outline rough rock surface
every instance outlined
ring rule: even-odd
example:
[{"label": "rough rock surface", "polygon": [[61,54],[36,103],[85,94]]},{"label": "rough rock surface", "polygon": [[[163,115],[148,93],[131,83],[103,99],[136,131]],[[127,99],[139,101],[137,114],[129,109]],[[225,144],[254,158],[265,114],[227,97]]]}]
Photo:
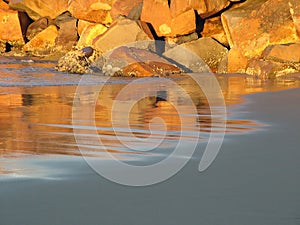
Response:
[{"label": "rough rock surface", "polygon": [[242,53],[240,49],[235,48],[231,48],[233,49],[230,49],[228,55],[227,54],[228,65],[227,72],[230,73],[245,73],[248,62],[248,58]]},{"label": "rough rock surface", "polygon": [[216,40],[223,45],[227,47],[229,47],[229,45],[226,34],[221,21],[221,17],[219,15],[218,17],[214,17],[212,18],[206,19],[204,24],[203,29],[201,32],[202,37],[210,37]]},{"label": "rough rock surface", "polygon": [[128,18],[132,19],[136,19],[136,20],[140,18],[143,2],[143,0],[117,0],[113,3],[112,7],[111,14],[113,18],[115,18],[120,15],[122,16],[126,16]]},{"label": "rough rock surface", "polygon": [[246,73],[252,75],[256,76],[263,79],[273,79],[277,77],[291,73],[294,73],[300,70],[300,63],[294,63],[280,62],[271,60],[257,59],[250,59],[249,62],[247,66]]},{"label": "rough rock surface", "polygon": [[144,49],[140,49],[133,47],[122,46],[114,50],[109,54],[106,57],[102,70],[104,74],[112,76],[124,76],[135,77],[158,76],[166,76],[177,73],[181,73],[181,70],[177,66],[173,64],[161,57],[156,54]]},{"label": "rough rock surface", "polygon": [[290,13],[291,13],[293,21],[297,31],[299,38],[300,36],[300,4],[299,0],[289,0]]},{"label": "rough rock surface", "polygon": [[56,44],[57,46],[61,46],[62,49],[67,50],[71,50],[73,46],[75,46],[77,42],[78,38],[77,31],[77,19],[71,16],[70,13],[66,12],[56,18],[55,21],[56,24],[59,28],[58,35],[56,39]]},{"label": "rough rock surface", "polygon": [[248,57],[254,57],[259,56],[266,47],[271,44],[284,44],[288,43],[299,42],[300,40],[298,36],[292,19],[290,13],[290,9],[287,1],[279,0],[248,0],[238,8],[227,11],[222,14],[222,22],[231,48],[236,48],[240,50],[242,54]]},{"label": "rough rock surface", "polygon": [[92,24],[96,24],[95,23],[83,20],[78,20],[77,27],[78,34],[80,37],[85,28]]},{"label": "rough rock surface", "polygon": [[269,46],[263,51],[262,56],[263,58],[267,60],[271,60],[281,62],[296,63],[300,63],[300,43],[291,43],[293,44],[277,45],[273,45]]},{"label": "rough rock surface", "polygon": [[172,17],[180,14],[188,10],[193,9],[197,11],[199,15],[203,18],[206,18],[211,16],[219,12],[224,9],[230,5],[230,1],[228,0],[212,0],[208,1],[204,0],[172,0],[170,5]]},{"label": "rough rock surface", "polygon": [[118,47],[126,44],[133,43],[137,41],[150,40],[148,36],[141,28],[138,24],[138,23],[132,20],[122,18],[117,21],[113,24],[110,27],[106,32],[97,36],[93,41],[93,45],[98,51],[103,53],[108,51],[116,47]]},{"label": "rough rock surface", "polygon": [[279,76],[284,75],[288,73],[292,73],[296,72],[300,70],[300,43],[292,43],[294,44],[276,45],[271,45],[267,47],[259,58],[250,59],[247,65],[246,73],[258,76],[262,78],[275,78]]},{"label": "rough rock surface", "polygon": [[62,0],[56,1],[58,0],[10,0],[9,5],[12,8],[20,11],[24,11],[34,20],[36,20],[42,17],[46,17],[48,16],[53,19],[67,10],[69,0]]},{"label": "rough rock surface", "polygon": [[[189,58],[188,54],[192,55],[194,54],[200,59],[207,64],[212,71],[216,71],[220,62],[221,62],[224,57],[229,51],[223,46],[211,38],[201,38],[195,41],[188,42],[170,49],[164,53],[164,57],[165,56],[173,60],[182,64],[186,64],[185,60]],[[200,67],[199,70],[192,65],[184,65],[189,67],[194,72],[201,72],[204,70]],[[190,59],[188,60],[195,61]],[[198,64],[201,66],[203,65]]]},{"label": "rough rock surface", "polygon": [[23,50],[27,52],[31,52],[33,54],[38,56],[47,54],[51,53],[54,49],[55,45],[55,41],[58,35],[58,29],[55,25],[51,25],[39,33],[27,43],[24,45]]},{"label": "rough rock surface", "polygon": [[95,57],[96,52],[91,47],[87,47],[79,50],[74,50],[69,52],[65,55],[59,59],[58,63],[55,69],[62,72],[73,73],[82,74],[86,73],[88,69]]},{"label": "rough rock surface", "polygon": [[53,25],[55,24],[54,20],[53,20],[49,17],[43,17],[39,19],[30,24],[27,29],[26,36],[27,39],[30,40],[40,32],[47,28],[48,26]]},{"label": "rough rock surface", "polygon": [[107,31],[108,28],[105,26],[101,24],[98,24],[94,23],[89,25],[83,30],[79,40],[77,44],[78,47],[92,46],[93,44],[93,40],[98,36],[102,34]]},{"label": "rough rock surface", "polygon": [[109,24],[112,22],[112,18],[110,12],[112,8],[112,6],[113,0],[86,0],[84,1],[71,1],[68,10],[75,18],[92,22],[105,24]]},{"label": "rough rock surface", "polygon": [[6,3],[2,0],[0,0],[0,9],[10,9],[10,8],[7,3]]},{"label": "rough rock surface", "polygon": [[153,27],[157,35],[160,36],[174,37],[180,35],[184,35],[192,33],[196,30],[196,19],[195,14],[193,9],[190,9],[183,12],[174,16],[171,15],[171,9],[170,11],[168,0],[159,0],[155,1],[149,0],[144,0],[142,12],[141,16],[141,20],[150,23]]},{"label": "rough rock surface", "polygon": [[2,2],[0,9],[0,22],[1,20],[0,27],[0,52],[5,52],[6,48],[6,43],[7,43],[12,46],[17,48],[25,44],[23,37],[22,31],[18,15],[18,12],[13,10],[8,9],[6,4]]}]

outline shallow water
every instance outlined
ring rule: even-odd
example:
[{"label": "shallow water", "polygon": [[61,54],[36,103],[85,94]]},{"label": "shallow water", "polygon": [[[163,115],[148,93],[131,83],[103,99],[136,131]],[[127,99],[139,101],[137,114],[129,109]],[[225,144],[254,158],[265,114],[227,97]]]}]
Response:
[{"label": "shallow water", "polygon": [[[56,72],[53,68],[55,64],[50,61],[33,61],[29,59],[1,58],[0,69],[0,194],[1,198],[0,211],[5,212],[0,218],[0,224],[19,224],[22,219],[33,224],[47,224],[47,221],[35,214],[35,210],[45,217],[47,209],[67,217],[62,222],[49,220],[49,224],[86,224],[83,220],[73,221],[74,214],[66,207],[71,207],[75,211],[85,211],[88,224],[98,224],[95,207],[114,207],[121,216],[113,219],[114,213],[107,212],[102,224],[183,224],[198,224],[201,219],[195,209],[197,204],[193,199],[203,200],[207,205],[200,204],[199,208],[205,213],[202,224],[299,224],[299,203],[296,189],[291,188],[292,183],[288,180],[281,194],[276,187],[268,200],[261,200],[261,210],[257,209],[260,199],[253,201],[256,195],[268,197],[267,189],[274,185],[273,174],[268,170],[254,176],[248,163],[257,157],[258,167],[264,168],[254,151],[238,153],[232,157],[244,162],[240,167],[249,177],[249,187],[243,173],[235,170],[237,166],[229,167],[224,172],[212,169],[197,178],[197,168],[187,168],[169,181],[140,190],[119,186],[96,176],[92,170],[86,166],[82,156],[109,163],[106,152],[112,154],[115,158],[133,165],[147,165],[161,161],[170,155],[179,139],[187,146],[196,142],[197,147],[191,163],[198,164],[211,132],[220,133],[225,122],[227,126],[224,144],[236,143],[233,151],[244,143],[251,147],[245,139],[262,135],[261,141],[270,142],[274,121],[261,116],[270,109],[263,109],[264,103],[258,106],[263,108],[248,108],[257,106],[251,101],[258,101],[244,95],[262,92],[276,92],[300,87],[299,74],[275,81],[265,81],[243,75],[217,76],[227,107],[227,120],[217,113],[213,115],[207,99],[196,83],[189,76],[173,77],[168,78],[174,83],[169,84],[164,78],[150,78],[138,80],[131,78],[110,78],[92,75],[74,75]],[[276,200],[273,196],[280,195],[285,196],[289,190],[295,202],[284,212],[284,204],[268,212],[267,207],[275,202],[288,204],[289,198],[280,197]],[[266,102],[265,106],[285,105],[286,114],[282,118],[288,117],[291,109],[288,99],[278,98],[278,102]],[[61,195],[66,197],[62,204],[66,206],[59,213],[53,208],[57,199],[51,199],[51,195]],[[145,211],[154,216],[156,203],[169,208],[158,213],[157,222],[151,223],[156,219],[147,219]],[[49,209],[36,199],[22,196],[22,187],[31,195],[35,193],[49,204]],[[21,217],[12,219],[12,211],[16,203],[24,206],[25,203],[29,204],[24,212],[20,213],[21,208],[17,206],[16,211]],[[79,204],[73,198],[81,192],[86,206],[76,208],[73,204]],[[217,206],[214,210],[213,203],[219,203],[223,208],[227,201],[232,201],[223,213]],[[93,195],[103,196],[103,204],[93,201]],[[201,180],[202,189],[199,195],[193,187],[198,187],[197,179]],[[77,98],[79,81],[85,91]],[[8,201],[8,197],[14,195],[24,199],[23,203],[14,198]],[[123,202],[118,204],[117,198],[108,198],[115,193]],[[135,214],[133,210],[139,211],[140,215],[125,216],[126,212]],[[279,161],[277,151],[274,147],[274,162]],[[240,186],[239,192],[231,186],[234,182]],[[182,201],[188,208],[174,206]],[[284,179],[285,174],[281,170],[277,178]],[[261,177],[272,174],[268,182]],[[46,194],[38,191],[39,187],[45,188]],[[286,144],[298,145],[294,139]],[[273,163],[268,161],[267,168],[273,168]],[[176,217],[180,211],[183,215],[182,220]],[[252,115],[256,110],[260,112],[257,117]],[[259,184],[250,182],[261,182],[262,189],[258,188]],[[234,179],[234,173],[241,182]],[[65,188],[70,190],[69,194],[65,193]],[[176,90],[174,84],[181,88]],[[212,124],[212,116],[216,122]],[[295,130],[299,123],[295,122]],[[149,202],[143,204],[142,199]],[[42,211],[36,209],[42,206]],[[183,201],[185,195],[188,200]],[[71,188],[74,182],[76,187]],[[143,207],[145,212],[140,212]],[[139,218],[139,223],[134,218]],[[98,192],[100,187],[102,194]],[[234,216],[229,219],[228,215]]]}]

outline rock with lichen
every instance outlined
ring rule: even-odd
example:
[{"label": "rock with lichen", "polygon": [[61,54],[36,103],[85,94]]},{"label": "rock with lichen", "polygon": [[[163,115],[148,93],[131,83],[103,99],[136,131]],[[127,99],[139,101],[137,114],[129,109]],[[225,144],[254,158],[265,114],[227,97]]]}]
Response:
[{"label": "rock with lichen", "polygon": [[91,63],[95,60],[97,52],[92,48],[90,47],[85,47],[85,48],[78,50],[74,50],[69,52],[65,55],[59,59],[58,63],[55,69],[62,72],[72,73],[83,74],[87,72]]}]

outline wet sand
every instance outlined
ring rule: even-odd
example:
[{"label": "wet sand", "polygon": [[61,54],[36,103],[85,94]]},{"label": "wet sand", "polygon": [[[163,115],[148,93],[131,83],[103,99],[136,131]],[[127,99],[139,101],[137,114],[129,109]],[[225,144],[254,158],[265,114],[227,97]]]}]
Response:
[{"label": "wet sand", "polygon": [[169,180],[153,186],[136,188],[123,186],[110,182],[93,172],[81,158],[71,160],[67,157],[61,157],[57,160],[50,160],[28,159],[31,163],[47,165],[49,169],[33,178],[28,177],[16,178],[11,177],[0,179],[0,224],[6,225],[29,224],[59,225],[64,224],[138,224],[149,225],[155,224],[174,225],[189,224],[222,225],[226,224],[235,225],[295,225],[300,224],[300,181],[299,177],[300,165],[299,112],[300,88],[286,91],[262,93],[245,96],[246,100],[244,104],[230,107],[232,117],[250,119],[266,125],[255,131],[244,134],[227,134],[220,152],[213,164],[203,173],[198,172],[198,165],[202,152],[197,152],[194,158],[177,174]]}]

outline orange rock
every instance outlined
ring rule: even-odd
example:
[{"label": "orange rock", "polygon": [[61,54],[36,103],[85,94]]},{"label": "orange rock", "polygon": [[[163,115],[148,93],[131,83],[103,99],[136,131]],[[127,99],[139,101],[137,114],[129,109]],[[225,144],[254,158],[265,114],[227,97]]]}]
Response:
[{"label": "orange rock", "polygon": [[283,63],[270,60],[256,59],[251,59],[248,64],[247,66],[246,73],[251,75],[255,75],[256,76],[263,79],[271,79],[275,78],[291,73],[299,72],[299,68],[296,68],[295,65],[287,63]]},{"label": "orange rock", "polygon": [[264,59],[277,61],[282,62],[300,63],[300,44],[298,43],[292,43],[294,44],[278,45],[273,45],[269,46],[263,51],[262,56]]},{"label": "orange rock", "polygon": [[30,40],[36,35],[40,32],[47,28],[50,25],[55,25],[54,20],[53,20],[49,17],[43,17],[39,19],[30,24],[27,29],[26,36],[28,40]]},{"label": "orange rock", "polygon": [[289,2],[290,12],[292,16],[293,21],[297,31],[299,38],[300,36],[300,8],[299,1],[297,0],[290,0]]},{"label": "orange rock", "polygon": [[77,44],[78,47],[92,46],[93,45],[93,41],[95,38],[96,37],[104,33],[108,28],[101,24],[99,24],[93,23],[88,26],[83,30],[79,40]]},{"label": "orange rock", "polygon": [[[18,15],[18,12],[13,10],[0,8],[0,22],[1,20],[0,27],[0,42],[4,43],[8,43],[11,45],[16,47],[21,46],[25,44],[23,37],[22,31]],[[5,51],[5,49],[0,49],[1,52]]]},{"label": "orange rock", "polygon": [[96,24],[88,21],[82,20],[78,20],[77,30],[80,37],[82,33],[85,28],[92,24]]},{"label": "orange rock", "polygon": [[230,5],[230,1],[228,0],[212,0],[208,1],[204,0],[172,0],[170,8],[171,8],[172,16],[175,16],[180,14],[188,10],[193,9],[197,11],[199,15],[203,18],[206,18],[211,16],[219,12],[224,9]]},{"label": "orange rock", "polygon": [[192,9],[180,14],[172,19],[170,24],[171,30],[171,32],[166,34],[165,36],[173,36],[184,35],[192,33],[196,30],[196,19],[194,10],[193,11]]},{"label": "orange rock", "polygon": [[168,0],[160,0],[156,1],[148,0],[144,0],[143,3],[143,7],[141,16],[141,20],[147,22],[151,23],[151,24],[155,30],[158,36],[163,36],[160,31],[159,27],[163,25],[164,24],[169,24],[172,19],[171,14],[168,3]]},{"label": "orange rock", "polygon": [[152,53],[147,50],[134,48],[135,47],[128,47],[124,46],[116,49],[111,53],[106,61],[106,63],[103,67],[103,72],[109,75],[118,76],[142,77],[158,75],[159,76],[166,76],[170,74],[176,73],[180,73],[182,71],[178,67],[161,57],[154,53]]},{"label": "orange rock", "polygon": [[174,17],[183,13],[191,9],[206,9],[206,5],[205,1],[201,0],[172,0],[170,6],[171,13],[172,17]]},{"label": "orange rock", "polygon": [[112,18],[110,12],[112,8],[112,6],[113,0],[85,0],[83,1],[71,1],[70,6],[69,4],[68,10],[75,18],[92,22],[105,24],[109,24],[112,22]]},{"label": "orange rock", "polygon": [[0,9],[10,9],[7,3],[6,3],[2,0],[0,0]]},{"label": "orange rock", "polygon": [[33,20],[36,20],[42,17],[46,17],[48,16],[53,19],[67,10],[69,0],[58,0],[60,1],[54,0],[12,0],[9,2],[9,6],[14,9],[21,11],[25,11]]},{"label": "orange rock", "polygon": [[[193,41],[185,43],[170,49],[164,53],[164,56],[173,60],[183,65],[188,68],[194,72],[198,72],[203,71],[202,67],[206,64],[212,71],[216,71],[219,64],[226,54],[227,54],[228,50],[223,46],[216,41],[211,38],[200,38],[200,39]],[[192,58],[188,58],[192,56],[198,56],[194,59]],[[195,69],[193,64],[198,64]],[[206,68],[203,69],[206,70]]]},{"label": "orange rock", "polygon": [[201,33],[202,37],[209,37],[213,38],[225,46],[229,47],[229,44],[227,39],[226,34],[221,21],[221,17],[219,16],[217,17],[215,17],[207,19],[205,21],[203,29]]},{"label": "orange rock", "polygon": [[245,73],[247,66],[248,62],[248,58],[244,56],[242,52],[239,49],[233,48],[229,51],[227,58],[228,58],[228,65],[227,72],[230,73]]},{"label": "orange rock", "polygon": [[[125,16],[131,18],[129,17],[134,17],[134,15],[131,14],[135,13],[132,11],[136,10],[142,6],[143,2],[143,0],[117,0],[113,3],[112,7],[111,14],[113,18],[115,18],[119,15]],[[139,15],[135,16],[138,17],[141,15]],[[136,19],[140,19],[138,18],[133,18]]]},{"label": "orange rock", "polygon": [[69,12],[65,12],[56,18],[55,21],[56,24],[59,28],[58,35],[56,39],[56,45],[62,47],[62,49],[67,50],[71,50],[78,40],[77,25],[77,19],[71,16]]},{"label": "orange rock", "polygon": [[41,54],[47,54],[51,52],[51,51],[55,46],[55,41],[58,35],[58,28],[54,25],[50,25],[49,27],[37,34],[34,38],[24,45],[23,50],[26,51],[31,52],[38,55]]},{"label": "orange rock", "polygon": [[172,17],[170,8],[169,7],[168,0],[160,0],[156,1],[148,0],[144,0],[142,12],[141,16],[141,20],[146,22],[151,23],[158,36],[162,36],[173,37],[193,33],[196,29],[196,19],[195,14],[193,8],[180,13],[176,14]]},{"label": "orange rock", "polygon": [[260,56],[263,50],[270,44],[284,44],[288,43],[299,42],[300,40],[298,36],[292,19],[290,13],[288,1],[278,0],[248,0],[239,7],[225,12],[221,16],[223,25],[231,48],[239,49],[242,55],[249,57],[253,57]]},{"label": "orange rock", "polygon": [[93,47],[99,51],[102,52],[106,52],[116,47],[131,43],[138,41],[146,40],[150,40],[150,39],[147,35],[136,22],[131,20],[122,18],[114,22],[105,33],[98,35],[93,41]]}]

